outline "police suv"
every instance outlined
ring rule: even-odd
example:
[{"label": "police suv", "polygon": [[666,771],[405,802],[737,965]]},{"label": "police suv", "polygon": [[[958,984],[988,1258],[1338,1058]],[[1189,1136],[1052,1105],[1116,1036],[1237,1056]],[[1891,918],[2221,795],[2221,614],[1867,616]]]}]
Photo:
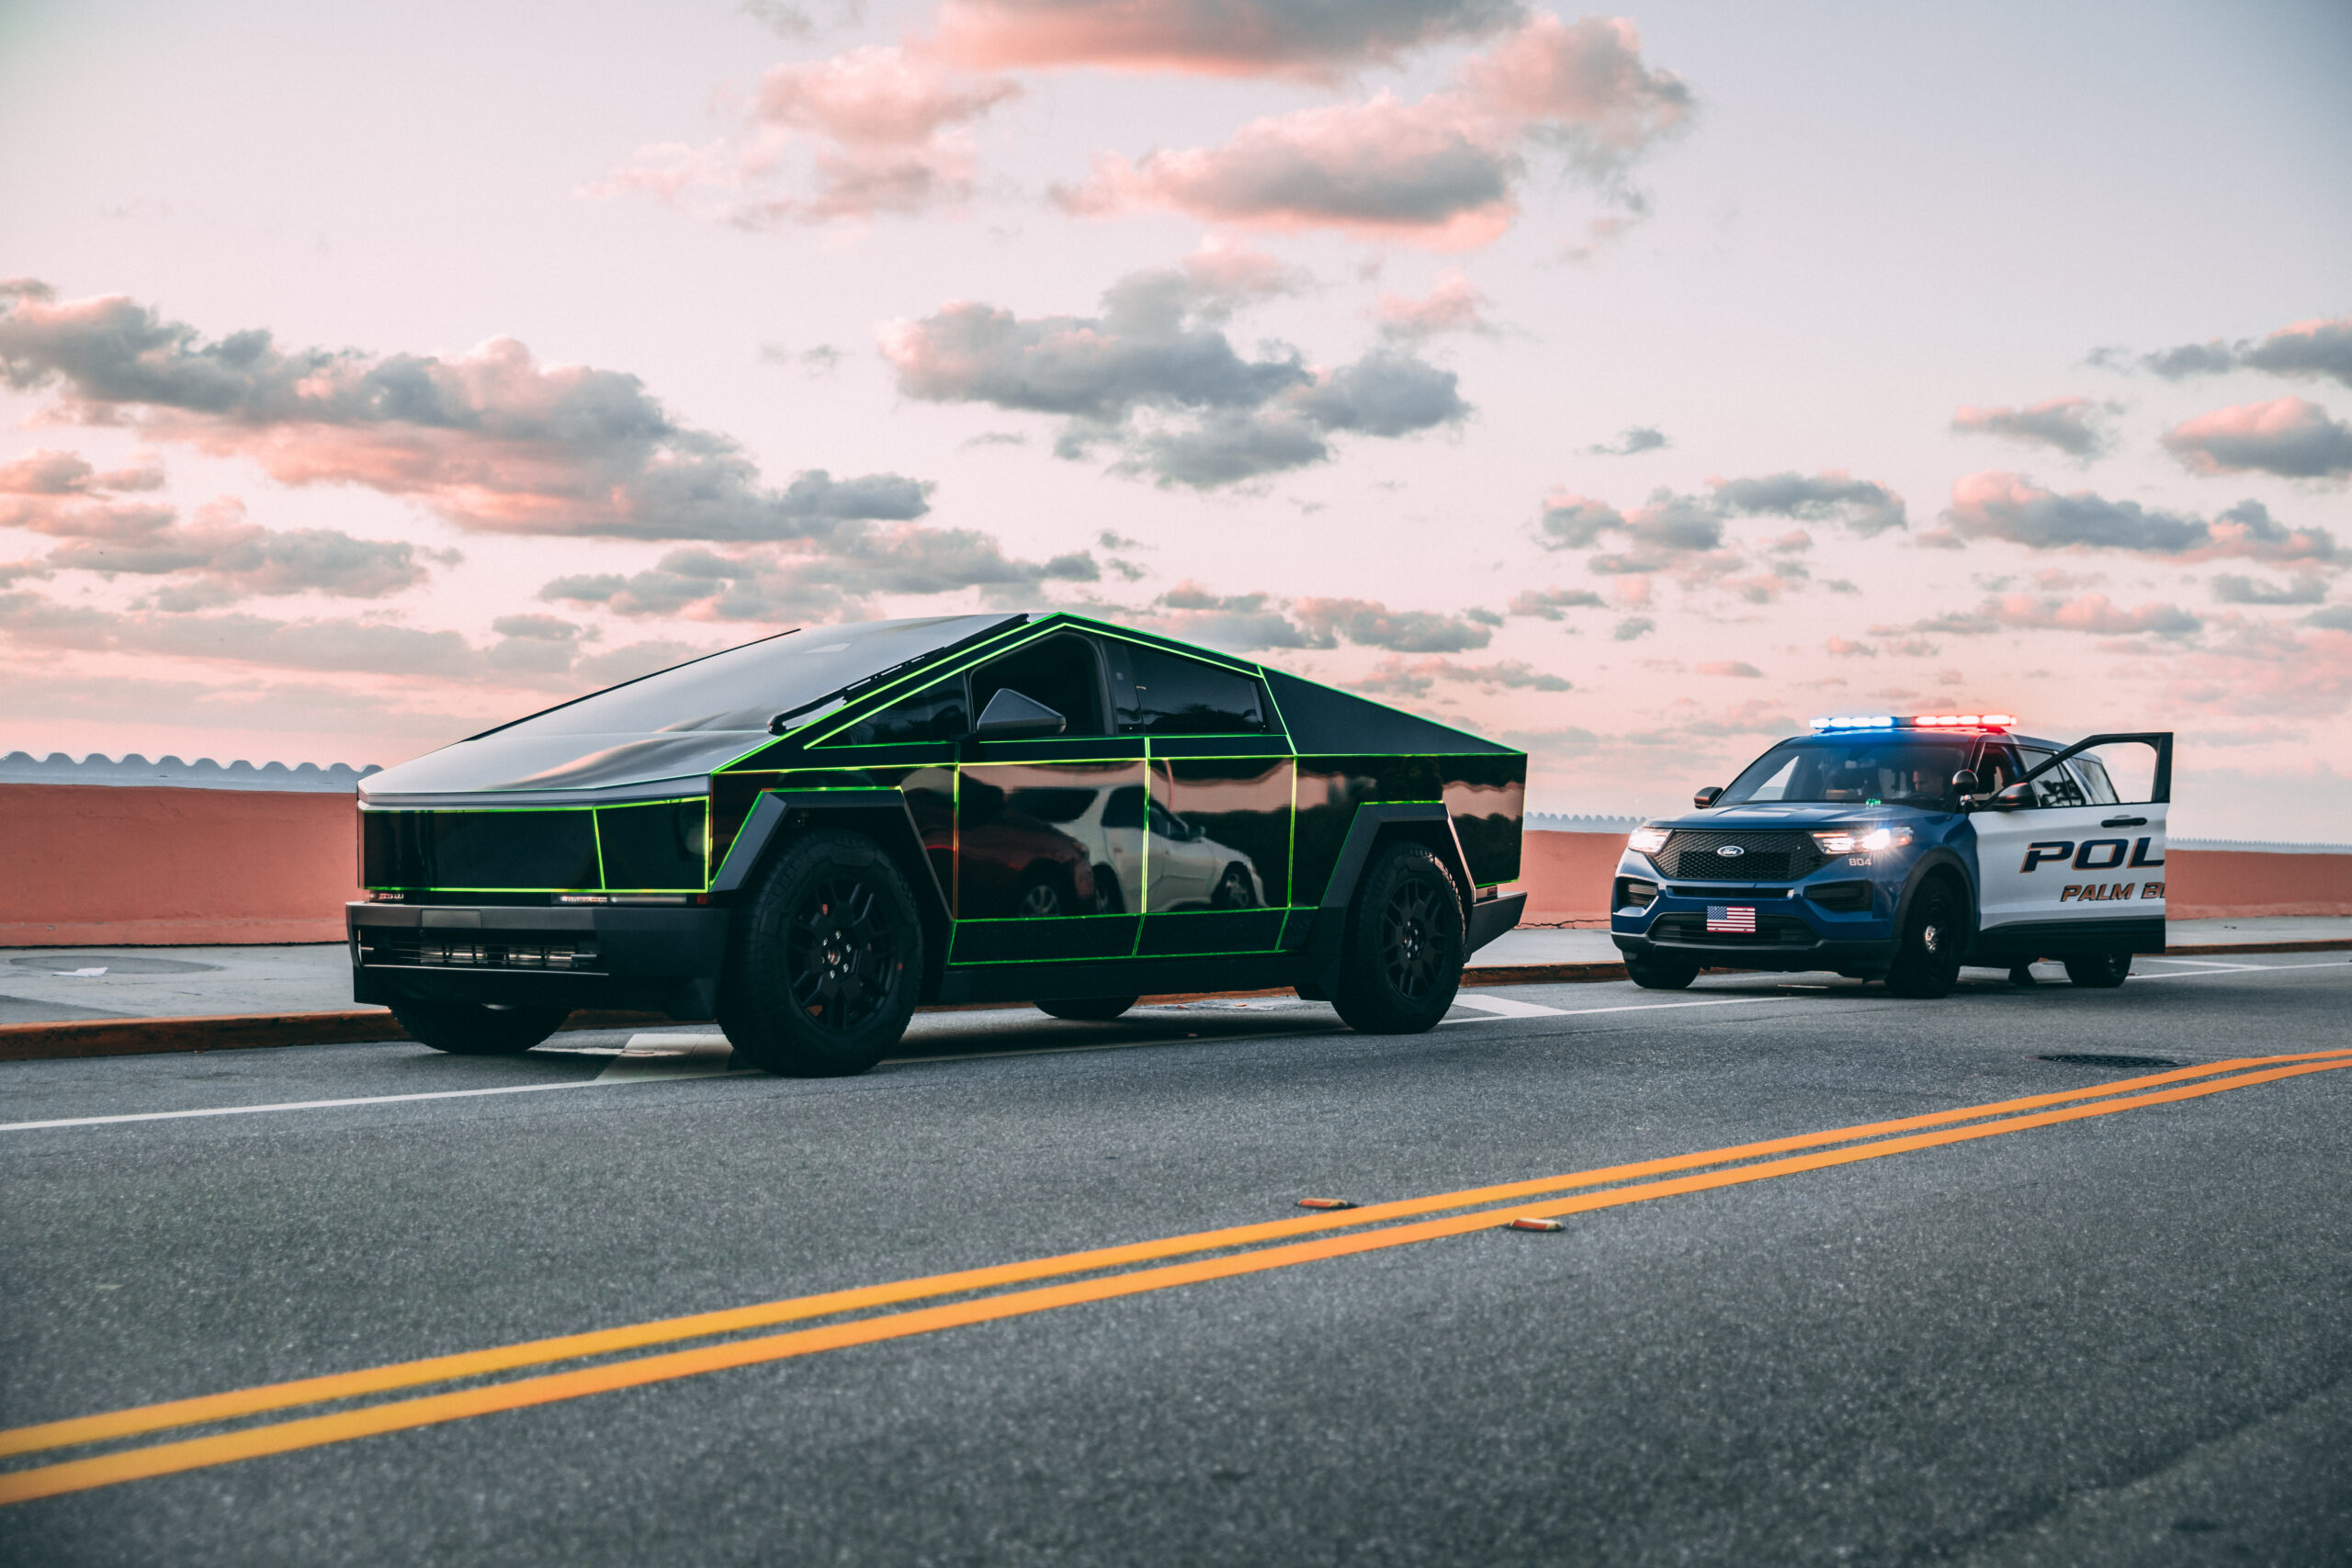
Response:
[{"label": "police suv", "polygon": [[2067,746],[2017,734],[2006,714],[1838,716],[1813,720],[1812,734],[1779,742],[1727,785],[1698,791],[1692,813],[1645,824],[1632,833],[1611,885],[1611,932],[1635,984],[1655,989],[1687,987],[1702,967],[1834,973],[1884,983],[1897,995],[1932,998],[1950,992],[1963,964],[2007,968],[2014,982],[2030,984],[2035,960],[2061,960],[2074,985],[2109,987],[2124,981],[2135,953],[2161,953],[2165,942],[2164,861],[2172,746],[2170,733],[2100,734]]}]

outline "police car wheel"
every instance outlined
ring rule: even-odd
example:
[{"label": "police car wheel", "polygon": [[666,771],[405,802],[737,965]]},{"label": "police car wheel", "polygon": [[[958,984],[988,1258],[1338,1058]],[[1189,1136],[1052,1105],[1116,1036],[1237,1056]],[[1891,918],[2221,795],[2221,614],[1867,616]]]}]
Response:
[{"label": "police car wheel", "polygon": [[1652,957],[1627,956],[1626,964],[1629,978],[1640,988],[1673,990],[1686,988],[1695,980],[1699,972],[1699,965]]},{"label": "police car wheel", "polygon": [[394,1018],[413,1039],[435,1049],[451,1054],[489,1055],[522,1054],[548,1039],[568,1017],[570,1010],[558,1008],[499,1007],[468,1002],[403,1001],[391,1006]]},{"label": "police car wheel", "polygon": [[791,842],[760,875],[748,901],[738,909],[718,1012],[721,1029],[743,1061],[775,1075],[799,1077],[849,1076],[868,1070],[901,1038],[913,1009],[923,966],[923,930],[913,897],[893,860],[869,838],[840,829],[820,829]]},{"label": "police car wheel", "polygon": [[2128,951],[2092,954],[2064,959],[2064,966],[2070,981],[2074,986],[2091,988],[2113,988],[2120,986],[2131,974],[2132,956]]},{"label": "police car wheel", "polygon": [[1949,883],[1939,880],[1921,889],[1914,898],[1886,983],[1891,992],[1908,998],[1933,999],[1946,996],[1954,988],[1959,974],[1963,936],[1963,907]]},{"label": "police car wheel", "polygon": [[1036,1000],[1034,1005],[1050,1016],[1067,1021],[1106,1021],[1117,1019],[1136,1005],[1140,998],[1131,996],[1121,998],[1056,998]]},{"label": "police car wheel", "polygon": [[1409,841],[1394,843],[1377,852],[1358,886],[1343,942],[1339,985],[1331,999],[1343,1021],[1360,1032],[1405,1033],[1429,1031],[1445,1017],[1458,989],[1465,953],[1463,907],[1453,876],[1428,849]]}]

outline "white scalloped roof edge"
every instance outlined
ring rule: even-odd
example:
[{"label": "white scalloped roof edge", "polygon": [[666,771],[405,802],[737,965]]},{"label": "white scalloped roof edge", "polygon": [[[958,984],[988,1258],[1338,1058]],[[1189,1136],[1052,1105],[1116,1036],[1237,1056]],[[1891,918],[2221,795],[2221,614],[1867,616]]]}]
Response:
[{"label": "white scalloped roof edge", "polygon": [[96,752],[78,760],[61,752],[39,758],[19,750],[0,757],[0,783],[181,787],[328,793],[355,791],[359,780],[383,770],[378,765],[333,764],[233,761],[225,764],[206,757],[191,762],[171,755],[152,761],[135,752],[116,760]]}]

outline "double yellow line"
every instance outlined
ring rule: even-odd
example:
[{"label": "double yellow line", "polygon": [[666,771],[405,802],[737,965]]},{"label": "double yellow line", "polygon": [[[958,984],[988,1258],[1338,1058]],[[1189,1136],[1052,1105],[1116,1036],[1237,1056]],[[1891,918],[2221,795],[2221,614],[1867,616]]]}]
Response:
[{"label": "double yellow line", "polygon": [[[0,1460],[124,1439],[569,1361],[596,1364],[384,1402],[0,1472],[0,1504],[18,1502],[720,1371],[1490,1229],[1504,1216],[1555,1217],[1736,1185],[2201,1097],[2352,1065],[2352,1050],[2232,1060],[2081,1089],[1565,1175],[944,1274],[224,1393],[0,1432]],[[720,1337],[820,1317],[839,1321],[761,1337]],[[596,1359],[697,1339],[715,1342],[654,1355]],[[876,1310],[930,1300],[941,1304],[878,1314]],[[1025,1290],[1003,1289],[1049,1279],[1064,1281]]]}]

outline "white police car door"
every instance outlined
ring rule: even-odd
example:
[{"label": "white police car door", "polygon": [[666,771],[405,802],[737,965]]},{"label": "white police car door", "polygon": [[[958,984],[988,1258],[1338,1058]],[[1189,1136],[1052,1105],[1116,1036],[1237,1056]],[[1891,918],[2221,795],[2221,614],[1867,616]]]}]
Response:
[{"label": "white police car door", "polygon": [[[2059,751],[2018,743],[2027,803],[2007,809],[1988,806],[1973,814],[1981,877],[1979,931],[1990,938],[2009,927],[2018,938],[2032,930],[2057,938],[2090,939],[2110,931],[2121,944],[2134,936],[2145,940],[2148,921],[2161,922],[2165,913],[2165,836],[2170,777],[2170,734],[2097,735]],[[1986,767],[1993,767],[2006,742],[1986,747]]]}]

